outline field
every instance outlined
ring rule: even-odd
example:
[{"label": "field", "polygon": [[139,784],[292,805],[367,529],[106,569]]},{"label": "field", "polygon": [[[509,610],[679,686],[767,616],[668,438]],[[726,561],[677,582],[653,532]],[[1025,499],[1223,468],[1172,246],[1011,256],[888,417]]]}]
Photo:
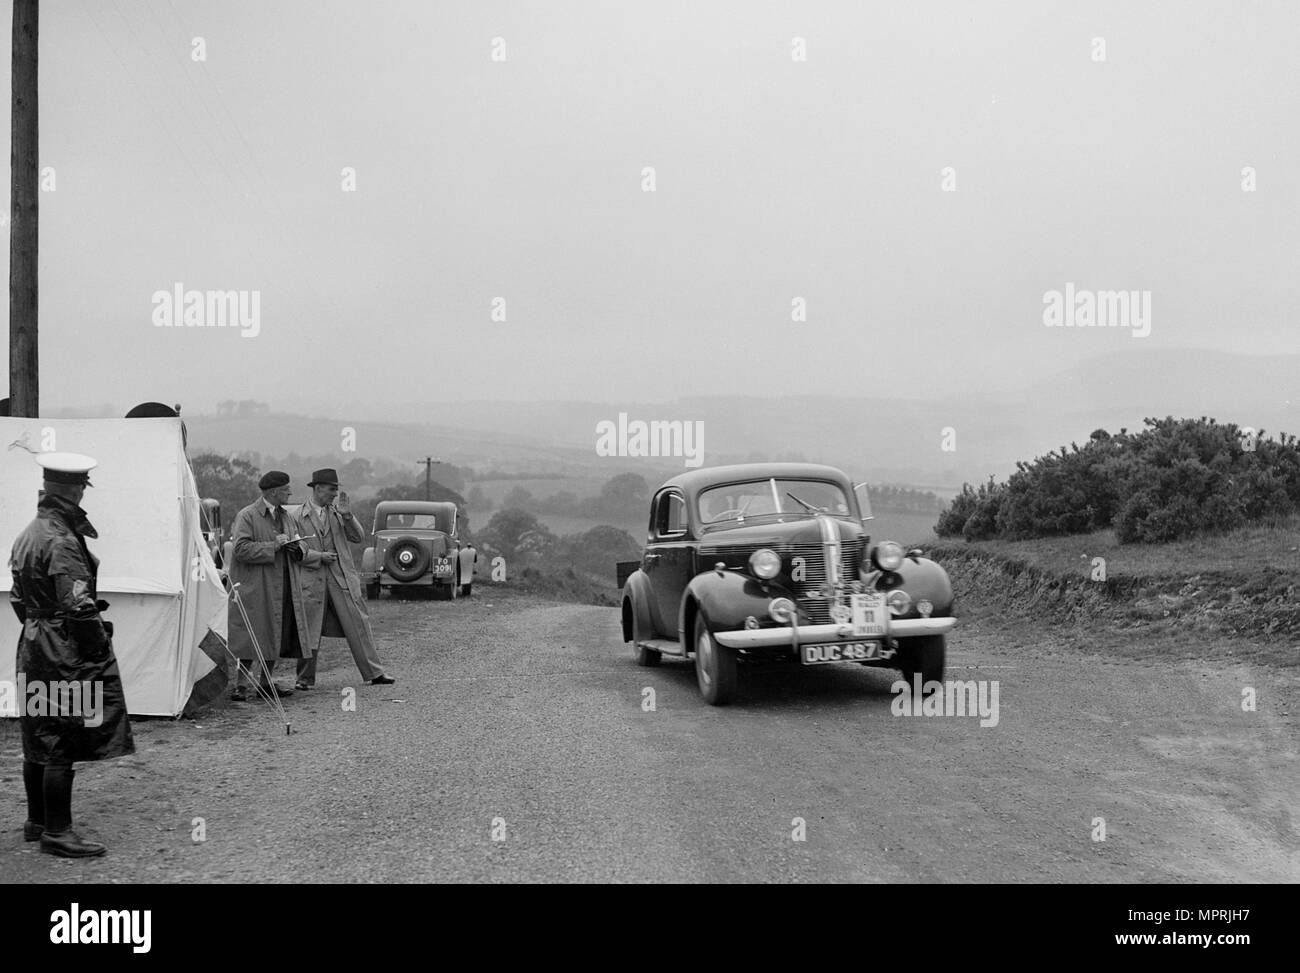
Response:
[{"label": "field", "polygon": [[[1082,574],[1093,557],[1105,557],[1108,576],[1153,578],[1209,572],[1247,577],[1270,568],[1300,574],[1300,516],[1272,524],[1254,526],[1223,533],[1158,544],[1119,544],[1112,529],[1089,534],[1021,541],[974,541],[970,547],[1023,561],[1040,569],[1063,575]],[[944,545],[963,544],[961,540],[944,539]]]}]

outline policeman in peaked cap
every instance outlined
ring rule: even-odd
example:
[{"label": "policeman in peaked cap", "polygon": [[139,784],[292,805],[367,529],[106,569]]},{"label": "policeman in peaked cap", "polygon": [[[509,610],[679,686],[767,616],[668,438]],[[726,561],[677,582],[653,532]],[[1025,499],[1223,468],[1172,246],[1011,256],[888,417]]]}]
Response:
[{"label": "policeman in peaked cap", "polygon": [[71,795],[76,761],[102,760],[131,754],[135,750],[118,666],[112,647],[113,626],[101,614],[109,605],[97,597],[97,560],[85,542],[98,536],[80,505],[97,461],[86,455],[63,452],[37,454],[44,480],[35,518],[15,540],[10,560],[13,583],[9,600],[24,629],[17,649],[16,671],[20,688],[18,707],[24,755],[23,774],[28,806],[23,838],[40,842],[41,851],[63,857],[89,857],[105,854],[105,845],[84,839],[72,829]]}]

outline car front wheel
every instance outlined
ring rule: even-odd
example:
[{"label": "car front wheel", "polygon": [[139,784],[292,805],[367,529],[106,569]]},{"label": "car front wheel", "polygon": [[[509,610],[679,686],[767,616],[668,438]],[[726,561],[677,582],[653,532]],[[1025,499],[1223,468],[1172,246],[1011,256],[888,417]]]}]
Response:
[{"label": "car front wheel", "polygon": [[907,682],[911,686],[916,675],[920,674],[923,684],[931,682],[942,682],[945,669],[945,637],[941,635],[929,635],[898,640],[898,655],[900,667]]},{"label": "car front wheel", "polygon": [[695,624],[695,664],[698,684],[703,698],[710,705],[719,706],[729,704],[736,695],[738,680],[736,651],[718,643],[709,630],[702,615],[698,615]]}]

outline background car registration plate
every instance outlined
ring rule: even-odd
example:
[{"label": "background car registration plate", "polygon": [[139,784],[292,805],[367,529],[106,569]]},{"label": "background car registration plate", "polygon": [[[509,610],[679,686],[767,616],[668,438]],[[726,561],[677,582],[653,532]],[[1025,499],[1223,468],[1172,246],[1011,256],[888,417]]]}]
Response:
[{"label": "background car registration plate", "polygon": [[441,576],[452,574],[452,568],[447,558],[439,558],[434,566],[433,572],[435,576]]},{"label": "background car registration plate", "polygon": [[840,662],[855,662],[889,658],[893,656],[893,650],[887,649],[879,642],[847,642],[828,644],[809,644],[801,646],[801,662],[805,665],[813,665]]},{"label": "background car registration plate", "polygon": [[884,597],[878,592],[852,594],[850,601],[852,633],[855,637],[884,637],[886,633],[886,605]]}]

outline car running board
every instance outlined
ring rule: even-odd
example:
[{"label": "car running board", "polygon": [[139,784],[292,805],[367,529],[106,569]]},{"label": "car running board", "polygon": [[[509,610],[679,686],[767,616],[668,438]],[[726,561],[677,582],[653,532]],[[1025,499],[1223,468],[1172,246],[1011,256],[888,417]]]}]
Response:
[{"label": "car running board", "polygon": [[666,655],[685,657],[686,653],[685,644],[674,640],[660,639],[649,639],[636,642],[637,646],[644,649],[656,651]]}]

